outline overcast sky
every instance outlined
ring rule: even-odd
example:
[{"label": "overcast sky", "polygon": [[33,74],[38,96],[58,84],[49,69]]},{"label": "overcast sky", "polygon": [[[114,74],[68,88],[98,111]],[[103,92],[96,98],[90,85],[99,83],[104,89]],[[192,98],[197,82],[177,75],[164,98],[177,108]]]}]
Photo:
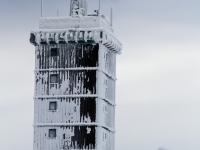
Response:
[{"label": "overcast sky", "polygon": [[[115,34],[123,44],[123,48],[122,55],[117,55],[117,95],[116,99],[117,103],[116,114],[116,150],[156,150],[161,146],[171,150],[200,150],[200,144],[200,54],[200,1],[196,0],[102,0],[102,12],[109,17],[109,12],[111,5],[114,9],[114,26]],[[0,7],[0,92],[0,150],[31,150],[33,146],[33,103],[34,81],[34,46],[29,43],[29,35],[31,30],[38,29],[38,20],[40,16],[40,0],[0,0]],[[44,16],[56,16],[56,10],[60,9],[60,16],[68,16],[69,12],[69,0],[44,0]],[[89,0],[89,13],[98,8],[98,0]]]}]

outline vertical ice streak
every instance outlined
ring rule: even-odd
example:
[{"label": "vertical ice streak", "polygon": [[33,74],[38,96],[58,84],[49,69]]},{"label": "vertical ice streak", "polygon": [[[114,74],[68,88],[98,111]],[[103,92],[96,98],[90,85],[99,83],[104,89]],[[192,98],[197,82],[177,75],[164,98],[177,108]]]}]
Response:
[{"label": "vertical ice streak", "polygon": [[[111,21],[109,22],[104,15],[91,15],[87,16],[87,0],[71,0],[70,9],[70,17],[63,18],[57,17],[53,18],[40,18],[40,31],[31,32],[30,42],[35,46],[35,76],[34,109],[34,150],[64,150],[68,149],[73,150],[81,149],[86,150],[114,150],[115,124],[115,93],[116,71],[116,54],[121,52],[121,43],[117,40],[113,34],[112,26],[112,10],[111,13]],[[43,16],[43,0],[41,0],[41,17]],[[99,11],[101,8],[101,1],[99,0]],[[58,10],[56,15],[59,16]]]}]

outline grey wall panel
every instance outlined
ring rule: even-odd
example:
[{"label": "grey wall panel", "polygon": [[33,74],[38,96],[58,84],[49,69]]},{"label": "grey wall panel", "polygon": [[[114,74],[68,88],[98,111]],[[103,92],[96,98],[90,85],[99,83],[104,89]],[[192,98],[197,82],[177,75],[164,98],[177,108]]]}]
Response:
[{"label": "grey wall panel", "polygon": [[[70,95],[77,94],[96,94],[96,71],[94,70],[79,71],[77,70],[73,70],[69,71],[50,71],[52,72],[46,71],[40,71],[35,73],[36,78],[35,82],[35,95],[66,95],[72,94]],[[58,83],[54,84],[55,83],[51,84],[49,81],[49,77],[53,74],[58,74]]]},{"label": "grey wall panel", "polygon": [[[98,65],[98,55],[99,45],[97,44],[51,44],[52,45],[44,44],[46,45],[41,45],[36,47],[36,69],[62,68],[66,68],[85,67],[97,67]],[[58,50],[58,56],[55,56],[51,57],[51,49],[53,48],[57,48]]]},{"label": "grey wall panel", "polygon": [[[96,99],[94,98],[63,98],[45,99],[42,98],[35,100],[35,115],[34,113],[35,118],[34,122],[37,123],[84,123],[88,123],[97,122],[96,117]],[[50,102],[56,102],[57,104],[57,109],[55,110],[49,110],[49,106]]]}]

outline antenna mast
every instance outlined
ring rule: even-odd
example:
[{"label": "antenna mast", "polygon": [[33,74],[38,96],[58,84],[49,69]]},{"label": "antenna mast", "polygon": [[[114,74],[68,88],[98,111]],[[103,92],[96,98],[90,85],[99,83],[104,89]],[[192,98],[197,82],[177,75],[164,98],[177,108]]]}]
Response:
[{"label": "antenna mast", "polygon": [[87,0],[71,0],[70,5],[70,16],[86,16],[87,14]]},{"label": "antenna mast", "polygon": [[110,25],[113,26],[113,8],[111,6],[110,17]]},{"label": "antenna mast", "polygon": [[72,16],[72,11],[73,7],[72,9],[73,0],[71,0],[70,3],[70,11],[69,15]]},{"label": "antenna mast", "polygon": [[99,12],[101,8],[101,0],[99,0]]},{"label": "antenna mast", "polygon": [[43,0],[41,0],[41,17],[43,17]]},{"label": "antenna mast", "polygon": [[57,17],[59,17],[59,9],[57,9]]}]

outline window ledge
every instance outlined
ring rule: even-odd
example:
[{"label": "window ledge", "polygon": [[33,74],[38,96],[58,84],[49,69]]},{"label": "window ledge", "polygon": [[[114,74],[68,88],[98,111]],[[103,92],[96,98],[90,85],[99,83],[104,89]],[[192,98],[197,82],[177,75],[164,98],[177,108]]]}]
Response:
[{"label": "window ledge", "polygon": [[57,139],[57,137],[48,137],[48,139],[52,139],[53,140]]},{"label": "window ledge", "polygon": [[58,112],[58,110],[47,110],[50,112]]}]

